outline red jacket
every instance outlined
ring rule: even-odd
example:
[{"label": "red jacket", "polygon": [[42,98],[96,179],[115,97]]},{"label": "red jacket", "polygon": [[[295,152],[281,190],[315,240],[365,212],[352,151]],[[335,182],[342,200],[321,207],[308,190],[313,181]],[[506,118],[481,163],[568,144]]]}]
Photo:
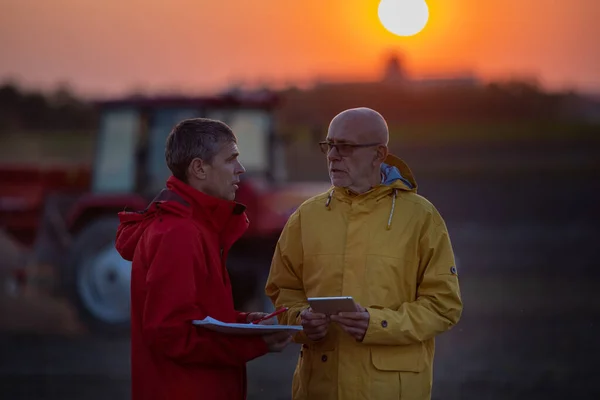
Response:
[{"label": "red jacket", "polygon": [[267,353],[267,347],[262,338],[225,335],[194,326],[191,321],[209,316],[225,322],[245,322],[247,314],[234,311],[231,287],[225,261],[230,247],[247,230],[248,222],[243,205],[207,196],[171,176],[167,182],[167,189],[163,190],[143,212],[119,212],[121,222],[117,232],[116,247],[123,258],[132,261],[131,288],[131,346],[132,400],[177,399],[244,399],[246,395],[246,362]]}]

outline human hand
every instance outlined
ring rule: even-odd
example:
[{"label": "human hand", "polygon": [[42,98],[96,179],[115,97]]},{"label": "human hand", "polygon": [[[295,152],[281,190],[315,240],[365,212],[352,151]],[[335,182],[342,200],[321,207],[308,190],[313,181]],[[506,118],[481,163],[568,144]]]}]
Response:
[{"label": "human hand", "polygon": [[370,315],[366,309],[356,302],[356,312],[340,312],[339,314],[330,316],[331,320],[339,324],[342,329],[353,337],[358,341],[362,341],[366,333],[370,319]]},{"label": "human hand", "polygon": [[305,333],[310,340],[315,341],[320,340],[326,336],[330,322],[329,318],[324,314],[317,313],[313,313],[312,308],[309,308],[302,311],[301,315],[301,324]]},{"label": "human hand", "polygon": [[261,336],[267,345],[269,352],[281,352],[292,340],[292,334],[287,332],[275,332],[277,333],[272,333]]},{"label": "human hand", "polygon": [[[260,319],[265,317],[265,316],[269,315],[268,313],[260,312],[251,312],[247,315],[246,322],[248,323],[252,323],[252,322]],[[259,325],[272,325],[276,324],[276,319],[275,317],[262,321],[258,322]]]}]

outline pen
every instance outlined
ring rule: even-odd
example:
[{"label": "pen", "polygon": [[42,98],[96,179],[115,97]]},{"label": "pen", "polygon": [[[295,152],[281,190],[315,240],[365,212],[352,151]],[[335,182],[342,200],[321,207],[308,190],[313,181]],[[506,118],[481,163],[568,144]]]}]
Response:
[{"label": "pen", "polygon": [[261,318],[257,320],[252,321],[253,324],[256,324],[262,321],[269,319],[282,313],[288,310],[290,308],[286,307],[284,307],[280,309]]}]

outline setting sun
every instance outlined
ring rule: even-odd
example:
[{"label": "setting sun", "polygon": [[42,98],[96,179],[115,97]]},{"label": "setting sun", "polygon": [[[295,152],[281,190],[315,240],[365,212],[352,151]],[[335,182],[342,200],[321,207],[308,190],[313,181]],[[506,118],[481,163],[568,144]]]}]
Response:
[{"label": "setting sun", "polygon": [[378,9],[378,14],[380,22],[387,30],[396,35],[401,36],[412,36],[420,32],[426,26],[429,16],[429,11],[425,0],[381,0]]}]

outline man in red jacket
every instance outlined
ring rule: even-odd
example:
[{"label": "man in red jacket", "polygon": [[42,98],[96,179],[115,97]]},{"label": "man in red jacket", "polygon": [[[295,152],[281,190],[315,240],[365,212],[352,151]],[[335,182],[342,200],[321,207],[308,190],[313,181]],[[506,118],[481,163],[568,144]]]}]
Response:
[{"label": "man in red jacket", "polygon": [[131,340],[132,396],[133,400],[184,399],[244,399],[246,395],[246,362],[270,352],[281,351],[291,340],[291,334],[281,333],[259,336],[244,336],[226,335],[194,326],[191,320],[201,320],[208,316],[226,322],[249,322],[262,317],[266,313],[242,313],[234,310],[230,281],[225,263],[229,249],[249,226],[244,206],[234,202],[239,177],[245,170],[238,160],[238,152],[235,135],[227,125],[218,121],[198,118],[182,121],[169,134],[166,144],[166,162],[173,175],[167,182],[166,187],[143,212],[119,212],[120,224],[117,233],[116,247],[123,258],[132,261],[131,288]]}]

